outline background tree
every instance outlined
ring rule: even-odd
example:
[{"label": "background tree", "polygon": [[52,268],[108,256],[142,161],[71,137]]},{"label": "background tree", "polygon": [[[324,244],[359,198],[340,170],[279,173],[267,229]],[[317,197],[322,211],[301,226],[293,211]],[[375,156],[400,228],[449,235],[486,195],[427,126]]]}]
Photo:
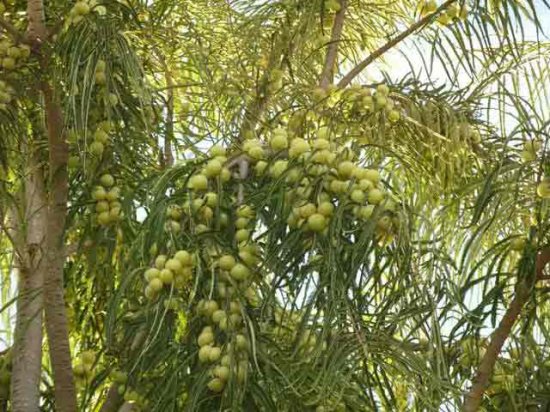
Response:
[{"label": "background tree", "polygon": [[[1,2],[0,140],[3,278],[19,275],[17,300],[3,294],[3,311],[18,304],[12,348],[3,355],[0,398],[15,411],[50,410],[318,410],[530,410],[548,405],[547,288],[547,199],[550,195],[546,173],[548,53],[541,29],[548,14],[545,4],[512,1],[380,2],[350,0],[253,2],[247,1],[63,2]],[[387,63],[398,55],[411,66],[405,70]],[[48,340],[43,346],[43,320]]]}]

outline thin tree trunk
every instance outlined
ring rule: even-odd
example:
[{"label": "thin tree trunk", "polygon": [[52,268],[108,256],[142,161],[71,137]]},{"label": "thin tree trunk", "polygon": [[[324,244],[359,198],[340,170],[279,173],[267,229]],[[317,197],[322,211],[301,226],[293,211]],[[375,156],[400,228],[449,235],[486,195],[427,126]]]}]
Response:
[{"label": "thin tree trunk", "polygon": [[68,146],[64,136],[62,111],[55,95],[49,84],[43,83],[42,88],[45,100],[49,147],[49,184],[48,217],[46,239],[46,267],[44,285],[45,311],[46,327],[55,386],[55,395],[57,411],[62,412],[71,412],[77,409],[76,395],[69,341],[69,330],[64,297],[64,290],[63,273],[66,255],[64,237],[67,212],[68,188],[68,173],[67,169],[68,155]]},{"label": "thin tree trunk", "polygon": [[27,29],[29,40],[38,51],[40,67],[42,74],[40,89],[44,96],[48,142],[49,166],[48,185],[48,206],[45,243],[44,248],[44,280],[45,320],[54,381],[56,412],[73,412],[77,410],[77,404],[69,341],[69,331],[64,296],[63,272],[65,260],[65,250],[64,237],[67,212],[68,188],[68,174],[67,167],[69,151],[64,134],[63,113],[54,88],[47,76],[50,64],[49,57],[41,46],[46,39],[47,35],[43,0],[27,0],[27,11],[29,24]]},{"label": "thin tree trunk", "polygon": [[[12,238],[22,240],[26,231],[26,237],[22,251],[20,241],[13,247],[17,250],[15,259],[18,272],[18,292],[16,321],[13,352],[13,359],[11,389],[11,407],[13,412],[28,412],[39,411],[41,365],[42,353],[43,267],[43,245],[45,234],[46,210],[44,179],[43,170],[30,144],[30,150],[26,155],[29,160],[25,178],[25,209],[24,218],[26,229],[19,224],[12,225],[15,229]],[[18,220],[17,211],[12,212],[14,221]]]}]

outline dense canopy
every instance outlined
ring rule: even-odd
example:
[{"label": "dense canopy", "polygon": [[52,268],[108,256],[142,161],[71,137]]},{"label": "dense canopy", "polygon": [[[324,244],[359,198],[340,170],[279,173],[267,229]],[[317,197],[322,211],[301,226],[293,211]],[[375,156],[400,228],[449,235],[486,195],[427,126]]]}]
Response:
[{"label": "dense canopy", "polygon": [[317,411],[533,411],[550,409],[550,276],[544,271],[550,258],[550,128],[550,7],[545,0],[77,0],[0,0],[0,411]]}]

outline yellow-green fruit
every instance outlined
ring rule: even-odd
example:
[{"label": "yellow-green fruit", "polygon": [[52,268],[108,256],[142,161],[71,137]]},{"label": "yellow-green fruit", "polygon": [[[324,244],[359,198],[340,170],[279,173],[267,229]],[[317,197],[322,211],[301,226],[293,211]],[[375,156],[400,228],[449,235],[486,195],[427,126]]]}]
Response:
[{"label": "yellow-green fruit", "polygon": [[11,70],[15,69],[16,63],[15,59],[11,57],[6,57],[2,59],[2,66],[7,70]]},{"label": "yellow-green fruit", "polygon": [[108,174],[103,174],[100,179],[100,183],[105,187],[110,187],[114,185],[114,179],[112,175]]},{"label": "yellow-green fruit", "polygon": [[250,266],[253,266],[258,263],[258,259],[255,255],[250,252],[246,250],[242,250],[240,251],[239,252],[239,258],[246,264]]},{"label": "yellow-green fruit", "polygon": [[80,363],[79,363],[75,365],[74,364],[73,371],[76,376],[84,376],[86,372],[85,366]]},{"label": "yellow-green fruit", "polygon": [[207,385],[208,387],[212,392],[219,393],[223,391],[225,385],[224,381],[218,378],[213,378],[215,379],[210,380],[208,384]]},{"label": "yellow-green fruit", "polygon": [[222,366],[217,366],[214,370],[214,376],[224,381],[227,381],[230,375],[230,370],[228,366],[220,365]]},{"label": "yellow-green fruit", "polygon": [[21,56],[21,52],[19,48],[15,46],[11,46],[7,51],[7,56],[13,58],[13,59],[17,59]]},{"label": "yellow-green fruit", "polygon": [[525,247],[527,241],[525,237],[518,237],[520,238],[516,238],[511,241],[510,246],[511,250],[518,251],[522,251]]},{"label": "yellow-green fruit", "polygon": [[104,146],[101,142],[95,141],[90,144],[90,152],[95,155],[97,156],[101,156],[102,155],[104,150]]},{"label": "yellow-green fruit", "polygon": [[427,1],[426,0],[422,2],[421,11],[421,15],[424,16],[428,14],[430,14],[436,11],[437,9],[437,3],[435,0],[431,0]]},{"label": "yellow-green fruit", "polygon": [[214,342],[214,336],[212,332],[204,331],[199,335],[199,336],[197,340],[198,345],[201,347],[208,345]]},{"label": "yellow-green fruit", "polygon": [[255,170],[258,175],[262,176],[267,168],[268,164],[268,163],[264,161],[258,161],[256,165],[255,166]]},{"label": "yellow-green fruit", "polygon": [[250,221],[249,219],[245,218],[238,218],[235,222],[235,227],[238,229],[243,229],[247,227]]},{"label": "yellow-green fruit", "polygon": [[156,268],[150,268],[145,271],[144,276],[145,280],[148,282],[155,278],[159,278],[160,276],[160,271]]},{"label": "yellow-green fruit", "polygon": [[203,363],[209,362],[209,358],[211,347],[212,346],[202,346],[199,350],[198,355],[199,360],[202,364]]},{"label": "yellow-green fruit", "polygon": [[213,313],[212,316],[212,320],[214,323],[218,323],[223,319],[227,317],[227,316],[224,310],[219,309]]},{"label": "yellow-green fruit", "polygon": [[230,255],[224,255],[219,259],[218,264],[219,262],[219,267],[223,270],[230,271],[236,265],[236,261],[234,257]]},{"label": "yellow-green fruit", "polygon": [[165,264],[168,259],[166,255],[159,255],[155,260],[155,267],[160,270],[164,269],[165,265]]},{"label": "yellow-green fruit", "polygon": [[248,346],[248,342],[245,336],[241,334],[237,334],[235,338],[235,343],[237,350],[243,351],[247,350]]},{"label": "yellow-green fruit", "polygon": [[95,75],[95,83],[99,85],[105,85],[107,81],[107,78],[105,73],[103,72],[96,72]]},{"label": "yellow-green fruit", "polygon": [[109,212],[102,212],[98,214],[97,219],[97,220],[99,224],[104,226],[109,224],[111,220]]},{"label": "yellow-green fruit", "polygon": [[82,1],[78,1],[74,6],[73,9],[75,14],[80,16],[87,15],[90,11],[90,7],[86,2]]},{"label": "yellow-green fruit", "polygon": [[401,116],[399,111],[395,110],[391,110],[388,114],[387,117],[390,122],[394,123],[399,121]]},{"label": "yellow-green fruit", "polygon": [[103,144],[107,144],[109,140],[109,135],[102,129],[99,128],[95,131],[94,136],[94,140],[99,142]]},{"label": "yellow-green fruit", "polygon": [[184,250],[179,250],[174,256],[174,258],[180,261],[183,266],[190,266],[194,263],[192,257],[188,251]]},{"label": "yellow-green fruit", "polygon": [[210,178],[218,176],[221,173],[223,166],[218,160],[212,159],[214,160],[209,161],[206,166],[204,170],[204,172],[205,176]]},{"label": "yellow-green fruit", "polygon": [[163,282],[158,278],[152,278],[148,285],[151,289],[151,290],[155,292],[159,292],[162,290],[163,286]]},{"label": "yellow-green fruit", "polygon": [[250,271],[245,265],[238,263],[231,269],[230,274],[232,278],[238,281],[242,281],[247,279],[250,275]]},{"label": "yellow-green fruit", "polygon": [[205,195],[206,205],[210,207],[215,208],[218,204],[218,196],[217,194],[213,192],[210,192]]},{"label": "yellow-green fruit", "polygon": [[287,170],[288,166],[288,161],[281,160],[277,160],[271,167],[269,172],[272,177],[277,178],[279,177]]},{"label": "yellow-green fruit", "polygon": [[317,209],[315,205],[313,203],[309,203],[299,208],[299,216],[305,219],[308,218],[315,213],[316,213]]},{"label": "yellow-green fruit", "polygon": [[95,188],[92,193],[92,198],[97,201],[103,200],[106,199],[106,192],[104,188],[100,186],[99,186]]},{"label": "yellow-green fruit", "polygon": [[319,203],[319,204],[317,208],[317,212],[326,217],[330,217],[333,214],[334,210],[334,206],[331,202],[327,201],[326,201]]},{"label": "yellow-green fruit", "polygon": [[210,362],[215,362],[220,359],[221,355],[221,348],[217,347],[213,347],[210,349],[209,358]]},{"label": "yellow-green fruit", "polygon": [[359,189],[356,189],[352,191],[350,195],[350,199],[354,202],[359,204],[364,203],[366,199],[366,195],[363,191]]},{"label": "yellow-green fruit", "polygon": [[317,150],[325,150],[330,148],[330,143],[328,140],[320,138],[313,140],[313,148]]},{"label": "yellow-green fruit", "polygon": [[271,138],[270,143],[271,148],[275,151],[280,151],[286,149],[288,146],[288,140],[286,136],[286,134],[278,133]]},{"label": "yellow-green fruit", "polygon": [[178,272],[182,270],[183,268],[183,266],[179,259],[174,259],[168,259],[165,264],[165,268],[170,270],[174,272]]},{"label": "yellow-green fruit", "polygon": [[238,229],[235,234],[235,238],[237,242],[243,242],[247,241],[250,237],[250,231],[246,229]]},{"label": "yellow-green fruit", "polygon": [[307,221],[309,229],[315,232],[321,232],[326,228],[327,224],[325,216],[319,213],[316,213],[308,217]]},{"label": "yellow-green fruit", "polygon": [[107,192],[106,193],[106,200],[110,201],[111,202],[117,200],[119,197],[120,189],[117,187],[113,187],[112,189]]},{"label": "yellow-green fruit", "polygon": [[160,270],[160,274],[159,278],[162,282],[162,283],[167,285],[172,283],[174,279],[174,272],[169,269],[165,269],[167,268]]},{"label": "yellow-green fruit", "polygon": [[108,212],[110,207],[109,206],[109,202],[105,201],[98,201],[96,204],[95,209],[97,213]]},{"label": "yellow-green fruit", "polygon": [[291,141],[290,146],[289,153],[289,157],[294,158],[296,158],[309,151],[310,147],[309,143],[305,140],[301,138],[295,138]]},{"label": "yellow-green fruit", "polygon": [[226,154],[226,149],[223,147],[219,145],[215,145],[210,148],[209,152],[212,157],[221,156],[225,156]]},{"label": "yellow-green fruit", "polygon": [[188,186],[188,188],[195,190],[206,190],[208,187],[208,180],[206,176],[202,174],[198,174],[193,176],[189,179]]},{"label": "yellow-green fruit", "polygon": [[264,158],[265,157],[265,153],[264,149],[260,146],[252,146],[247,152],[251,158],[255,159],[256,160],[260,160]]},{"label": "yellow-green fruit", "polygon": [[373,189],[368,192],[367,199],[369,203],[376,205],[380,204],[384,198],[384,195],[382,191],[378,189]]},{"label": "yellow-green fruit", "polygon": [[83,363],[89,365],[94,363],[96,358],[96,355],[94,351],[83,351],[80,356]]},{"label": "yellow-green fruit", "polygon": [[352,162],[348,161],[343,161],[345,162],[341,162],[338,166],[338,172],[339,176],[345,179],[347,179],[351,177],[355,169],[355,165]]},{"label": "yellow-green fruit", "polygon": [[544,199],[550,198],[550,177],[545,177],[539,184],[537,187],[537,192],[538,196]]}]

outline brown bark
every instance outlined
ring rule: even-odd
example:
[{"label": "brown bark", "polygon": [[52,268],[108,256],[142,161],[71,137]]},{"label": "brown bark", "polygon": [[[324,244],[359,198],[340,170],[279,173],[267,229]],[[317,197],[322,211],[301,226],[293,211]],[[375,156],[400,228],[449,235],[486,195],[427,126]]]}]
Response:
[{"label": "brown bark", "polygon": [[117,412],[124,401],[123,397],[119,393],[119,387],[116,383],[111,385],[106,396],[105,401],[102,406],[99,412]]},{"label": "brown bark", "polygon": [[[69,342],[68,324],[64,299],[63,271],[65,260],[64,236],[67,212],[68,184],[67,162],[69,153],[64,134],[63,115],[54,87],[49,82],[47,75],[49,71],[49,56],[39,52],[39,61],[42,74],[40,89],[44,96],[48,142],[49,167],[48,184],[46,235],[44,245],[44,281],[45,321],[54,381],[54,387],[56,410],[60,412],[73,412],[77,410],[77,405]],[[27,0],[28,25],[27,34],[30,41],[36,49],[40,49],[43,41],[47,38],[43,0]]]},{"label": "brown bark", "polygon": [[76,396],[69,341],[69,330],[64,297],[63,273],[66,253],[65,248],[64,236],[67,212],[68,188],[68,174],[67,165],[69,152],[63,129],[63,117],[60,105],[49,83],[43,82],[42,86],[45,102],[49,149],[49,183],[48,216],[46,239],[46,267],[44,284],[45,312],[46,327],[55,387],[55,396],[57,411],[62,412],[76,411],[77,407]]},{"label": "brown bark", "polygon": [[334,68],[337,58],[339,45],[344,24],[345,15],[347,8],[347,0],[340,0],[341,9],[336,14],[332,29],[330,43],[328,47],[324,65],[320,78],[320,87],[326,90],[333,81],[334,72]]},{"label": "brown bark", "polygon": [[22,237],[26,232],[26,238],[23,243],[24,250],[19,250],[16,254],[16,264],[18,268],[18,289],[17,312],[13,353],[13,363],[11,387],[11,407],[14,412],[28,412],[39,411],[39,388],[41,373],[42,344],[43,276],[43,251],[47,206],[45,200],[46,196],[42,166],[36,156],[31,146],[27,155],[29,162],[25,178],[25,211],[24,216],[25,230],[21,224],[16,224],[13,238]]},{"label": "brown bark", "polygon": [[[466,412],[475,412],[479,410],[483,396],[488,385],[493,372],[494,366],[498,358],[502,348],[523,308],[531,295],[532,289],[529,285],[525,285],[523,280],[520,280],[515,295],[497,328],[492,335],[489,345],[481,361],[475,378],[469,392],[465,396],[464,402],[462,410]],[[535,267],[537,281],[543,279],[543,271],[545,267],[550,260],[550,249],[544,249],[538,254]]]}]

